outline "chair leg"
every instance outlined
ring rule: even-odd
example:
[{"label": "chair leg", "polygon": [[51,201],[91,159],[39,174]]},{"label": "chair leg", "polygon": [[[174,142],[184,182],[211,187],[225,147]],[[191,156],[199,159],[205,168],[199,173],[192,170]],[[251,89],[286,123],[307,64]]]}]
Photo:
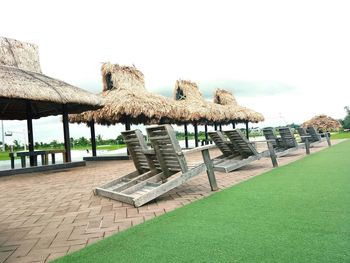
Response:
[{"label": "chair leg", "polygon": [[325,135],[327,142],[329,148],[331,145],[330,137],[329,137],[327,132],[326,131]]},{"label": "chair leg", "polygon": [[205,150],[203,150],[202,153],[203,159],[207,169],[206,170],[209,181],[211,188],[212,191],[214,191],[218,190],[218,188],[215,175],[214,172],[213,162],[210,158],[209,150],[207,149]]},{"label": "chair leg", "polygon": [[278,167],[277,157],[274,149],[273,146],[272,142],[268,141],[267,143],[270,154],[270,157],[274,168],[277,167]]},{"label": "chair leg", "polygon": [[306,137],[305,139],[305,143],[306,153],[308,156],[310,153],[310,145],[309,138]]}]

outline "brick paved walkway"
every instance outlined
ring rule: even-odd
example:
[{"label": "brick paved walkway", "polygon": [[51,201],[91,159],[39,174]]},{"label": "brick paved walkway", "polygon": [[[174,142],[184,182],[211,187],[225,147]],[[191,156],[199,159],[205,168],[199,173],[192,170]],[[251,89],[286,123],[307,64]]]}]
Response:
[{"label": "brick paved walkway", "polygon": [[[0,262],[46,262],[82,248],[105,237],[158,216],[211,194],[206,172],[139,209],[126,204],[93,195],[92,188],[135,170],[131,161],[111,161],[104,162],[89,163],[86,167],[57,172],[52,172],[12,176],[0,178]],[[272,169],[271,160],[266,158],[248,165],[241,169],[228,174],[216,173],[218,184],[221,190]],[[279,159],[279,164],[283,165],[304,157],[305,151],[301,150],[293,154]],[[193,162],[201,160],[201,154],[197,153],[187,157]],[[321,146],[312,148],[312,153],[325,148],[325,143]],[[214,157],[219,151],[215,150],[210,154]]]}]

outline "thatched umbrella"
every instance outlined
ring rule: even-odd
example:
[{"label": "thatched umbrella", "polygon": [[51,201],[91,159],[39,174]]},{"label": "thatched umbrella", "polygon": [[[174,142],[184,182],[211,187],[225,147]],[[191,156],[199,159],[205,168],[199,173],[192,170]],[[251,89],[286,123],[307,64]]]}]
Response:
[{"label": "thatched umbrella", "polygon": [[[38,47],[36,45],[22,42],[12,39],[0,37],[0,119],[5,120],[27,120],[28,132],[29,151],[34,151],[34,144],[32,126],[32,119],[53,115],[63,115],[64,134],[66,153],[66,160],[71,162],[69,139],[68,113],[79,113],[85,110],[96,109],[102,106],[99,98],[91,93],[70,85],[64,82],[47,76],[42,74],[39,59]],[[31,165],[33,165],[33,158],[31,158]]]},{"label": "thatched umbrella", "polygon": [[221,123],[225,123],[229,120],[229,116],[225,110],[226,109],[222,106],[205,100],[200,92],[197,84],[191,81],[185,80],[177,80],[175,85],[174,94],[174,99],[176,100],[176,104],[177,108],[184,112],[183,119],[177,119],[176,122],[179,123],[184,123],[185,133],[185,137],[186,147],[188,147],[187,132],[187,124],[192,123],[194,127],[195,135],[195,146],[198,147],[198,124],[204,124],[206,133],[207,135],[207,124]]},{"label": "thatched umbrella", "polygon": [[230,119],[233,125],[233,128],[235,128],[235,123],[244,122],[246,125],[246,132],[248,138],[248,123],[251,122],[256,123],[264,120],[264,116],[262,114],[255,111],[251,109],[238,105],[238,104],[232,92],[222,89],[217,89],[214,94],[214,103],[216,103],[224,106],[226,111],[227,111],[230,116]]},{"label": "thatched umbrella", "polygon": [[[143,73],[134,67],[125,66],[121,66],[117,64],[105,63],[101,67],[103,90],[100,96],[105,106],[99,110],[93,111],[88,111],[81,114],[69,115],[70,122],[81,123],[85,123],[93,129],[93,124],[96,123],[104,125],[113,125],[117,123],[122,123],[126,125],[126,130],[130,130],[130,124],[156,124],[169,122],[176,117],[181,118],[184,113],[176,109],[172,99],[146,91],[144,77]],[[96,156],[96,151],[93,146],[93,155]],[[94,135],[92,130],[92,138]]]},{"label": "thatched umbrella", "polygon": [[303,123],[302,126],[302,127],[306,128],[310,126],[312,126],[316,128],[318,130],[323,132],[340,131],[338,130],[342,127],[339,121],[323,114],[322,115],[318,115]]}]

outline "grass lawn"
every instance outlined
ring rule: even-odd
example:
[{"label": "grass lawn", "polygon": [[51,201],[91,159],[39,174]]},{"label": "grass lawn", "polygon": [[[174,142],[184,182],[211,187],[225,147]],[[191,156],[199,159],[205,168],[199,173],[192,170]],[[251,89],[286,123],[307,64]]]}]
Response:
[{"label": "grass lawn", "polygon": [[350,167],[349,163],[350,149],[350,140],[285,166],[281,167],[245,182],[174,211],[96,243],[82,250],[57,260],[57,262],[328,262],[350,262]]},{"label": "grass lawn", "polygon": [[[105,150],[109,151],[116,150],[121,148],[125,148],[126,146],[125,144],[122,144],[118,145],[97,145],[97,150]],[[76,146],[71,149],[73,150],[85,150],[87,149],[91,150],[91,145],[89,146]]]},{"label": "grass lawn", "polygon": [[9,156],[9,152],[7,151],[3,152],[0,152],[0,160],[10,160]]},{"label": "grass lawn", "polygon": [[[122,145],[105,145],[97,146],[97,150],[105,150],[109,151],[116,150],[121,148],[125,148],[126,147],[125,144],[120,144]],[[0,160],[10,160],[9,156],[9,152],[7,151],[5,152],[0,152]],[[73,150],[84,150],[88,149],[91,150],[91,146],[76,146],[71,149]],[[41,148],[43,149],[38,148],[40,149],[34,149],[37,150],[49,150],[51,149],[45,148]],[[64,148],[59,148],[62,149]]]},{"label": "grass lawn", "polygon": [[350,132],[338,132],[340,133],[331,134],[331,139],[343,139],[350,138]]}]

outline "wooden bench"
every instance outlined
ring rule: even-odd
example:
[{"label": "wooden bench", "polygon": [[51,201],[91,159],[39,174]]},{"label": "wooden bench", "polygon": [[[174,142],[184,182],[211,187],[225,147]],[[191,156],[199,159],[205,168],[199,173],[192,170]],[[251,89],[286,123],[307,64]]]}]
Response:
[{"label": "wooden bench", "polygon": [[46,150],[45,157],[45,165],[48,165],[49,164],[48,159],[49,155],[51,155],[51,163],[53,164],[57,163],[56,162],[55,154],[60,154],[60,153],[62,154],[63,162],[64,163],[66,163],[67,162],[65,153],[67,152],[64,150]]},{"label": "wooden bench", "polygon": [[45,163],[45,151],[35,151],[31,152],[23,152],[9,153],[9,156],[11,160],[11,169],[13,169],[15,168],[14,161],[15,157],[20,157],[21,159],[21,167],[24,168],[26,167],[26,157],[34,157],[34,166],[37,166],[37,158],[40,154],[42,163]]},{"label": "wooden bench", "polygon": [[49,164],[48,160],[48,156],[51,155],[52,164],[55,164],[55,154],[58,153],[62,153],[63,157],[63,162],[66,163],[65,152],[65,150],[41,150],[43,151],[39,151],[27,152],[28,151],[23,152],[9,153],[9,155],[11,163],[11,169],[15,169],[15,158],[18,157],[21,159],[21,167],[24,168],[26,167],[26,157],[34,157],[34,166],[37,166],[37,157],[40,156],[42,165],[47,165]]}]

